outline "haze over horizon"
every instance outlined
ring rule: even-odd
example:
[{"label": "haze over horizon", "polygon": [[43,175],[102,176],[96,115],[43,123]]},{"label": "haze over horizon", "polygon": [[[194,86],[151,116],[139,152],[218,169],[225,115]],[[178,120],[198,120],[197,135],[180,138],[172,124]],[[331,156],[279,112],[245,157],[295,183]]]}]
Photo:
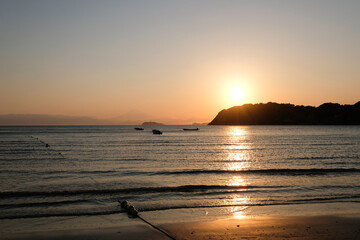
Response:
[{"label": "haze over horizon", "polygon": [[146,116],[145,120],[172,119],[191,122],[209,122],[220,110],[246,103],[274,102],[316,106],[326,102],[353,104],[359,101],[360,71],[358,64],[360,57],[360,35],[359,22],[360,2],[356,1],[158,1],[11,1],[5,0],[0,2],[0,82],[0,114],[30,114],[84,116],[100,119],[112,119],[131,115]]}]

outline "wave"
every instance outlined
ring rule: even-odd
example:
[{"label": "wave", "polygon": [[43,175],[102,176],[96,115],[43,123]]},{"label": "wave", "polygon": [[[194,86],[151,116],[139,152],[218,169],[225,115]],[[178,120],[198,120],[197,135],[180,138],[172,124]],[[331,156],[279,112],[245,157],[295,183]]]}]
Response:
[{"label": "wave", "polygon": [[8,191],[0,192],[0,198],[19,197],[46,196],[62,196],[85,195],[99,195],[106,194],[108,195],[114,194],[141,193],[154,193],[177,192],[196,192],[216,190],[229,190],[227,191],[235,190],[244,189],[242,190],[251,189],[273,189],[286,188],[290,186],[240,186],[218,185],[181,185],[183,186],[163,187],[143,187],[135,188],[113,189],[93,189],[75,190],[53,191]]},{"label": "wave", "polygon": [[304,203],[309,202],[321,202],[325,201],[326,202],[334,200],[339,200],[354,199],[358,199],[360,198],[360,194],[353,194],[353,195],[335,196],[323,197],[319,197],[307,199],[301,199],[291,200],[294,202],[300,202]]},{"label": "wave", "polygon": [[38,202],[20,203],[14,203],[4,204],[0,204],[0,208],[10,209],[11,208],[19,208],[38,207],[43,207],[41,206],[48,207],[59,206],[63,205],[76,204],[89,202],[89,200],[67,200],[63,201],[52,201]]},{"label": "wave", "polygon": [[322,156],[320,157],[302,157],[288,158],[285,159],[289,160],[320,160],[337,159],[360,159],[360,156]]},{"label": "wave", "polygon": [[322,175],[331,174],[354,173],[360,173],[360,169],[354,168],[326,168],[328,169],[320,168],[310,168],[308,169],[263,169],[235,170],[217,169],[213,170],[193,169],[181,171],[168,171],[150,172],[146,172],[146,174],[153,175],[180,175],[185,174],[183,175],[192,174],[250,174],[273,175]]},{"label": "wave", "polygon": [[[234,204],[212,205],[205,205],[191,206],[187,205],[165,206],[158,206],[143,208],[141,208],[137,209],[141,212],[156,211],[170,210],[177,209],[186,209],[207,208],[214,208],[235,207],[256,207],[271,206],[292,205],[309,204],[326,203],[324,202],[331,203],[336,201],[333,201],[338,199],[332,198],[323,198],[319,200],[317,199],[298,200],[294,201],[278,202],[256,203],[250,204]],[[340,202],[347,202],[356,203],[360,201],[356,199],[355,198],[354,200],[353,197],[341,198],[343,201]]]},{"label": "wave", "polygon": [[[248,185],[244,186],[232,185],[182,185],[180,186],[149,187],[128,188],[112,189],[82,189],[72,190],[50,191],[6,191],[0,192],[0,198],[4,199],[7,198],[36,197],[64,197],[84,195],[107,195],[130,194],[138,194],[161,193],[184,193],[209,194],[218,194],[251,192],[266,191],[298,191],[304,189],[309,189],[308,187],[304,188],[291,185],[282,185],[260,186]],[[327,185],[320,188],[333,189],[355,189],[360,186],[357,186]],[[76,203],[78,200],[74,200]]]},{"label": "wave", "polygon": [[[159,211],[181,209],[190,209],[213,208],[240,207],[257,207],[270,206],[293,205],[310,204],[342,202],[343,203],[356,203],[360,202],[360,195],[349,195],[351,196],[335,197],[331,197],[315,198],[307,199],[299,200],[301,199],[282,201],[270,201],[255,203],[246,203],[236,204],[232,203],[226,204],[200,204],[192,203],[194,204],[164,205],[155,205],[143,207],[138,207],[139,213],[144,212]],[[24,213],[11,214],[0,215],[0,219],[10,219],[33,218],[58,217],[81,216],[86,216],[107,215],[118,214],[126,212],[118,205],[110,208],[104,209],[84,209],[83,211],[55,212],[50,212]]]},{"label": "wave", "polygon": [[110,211],[106,211],[86,212],[66,212],[60,213],[62,212],[56,213],[50,213],[52,212],[46,213],[35,213],[19,215],[17,214],[0,216],[0,219],[12,219],[31,218],[35,218],[54,217],[61,217],[80,216],[89,216],[106,215],[122,213],[125,212],[119,206],[119,209]]},{"label": "wave", "polygon": [[102,174],[113,173],[117,173],[130,174],[127,172],[121,172],[113,170],[105,170],[85,171],[69,171],[71,170],[63,171],[58,171],[38,170],[31,170],[33,169],[27,170],[17,170],[13,169],[15,170],[0,170],[0,173],[7,173],[26,174],[38,174],[40,173],[48,175],[59,174],[63,175],[82,174]]},{"label": "wave", "polygon": [[40,174],[52,175],[56,174],[65,175],[69,175],[76,174],[74,175],[91,174],[114,174],[131,176],[140,175],[181,175],[214,174],[250,174],[273,175],[291,175],[295,176],[300,175],[322,175],[333,174],[356,173],[360,173],[360,169],[356,168],[308,168],[310,169],[304,168],[306,169],[250,169],[238,170],[216,169],[192,169],[176,171],[166,170],[168,171],[156,171],[152,172],[142,171],[121,171],[113,170],[77,171],[49,171],[27,170],[0,170],[0,173],[32,174],[36,173],[37,174],[42,173]]}]

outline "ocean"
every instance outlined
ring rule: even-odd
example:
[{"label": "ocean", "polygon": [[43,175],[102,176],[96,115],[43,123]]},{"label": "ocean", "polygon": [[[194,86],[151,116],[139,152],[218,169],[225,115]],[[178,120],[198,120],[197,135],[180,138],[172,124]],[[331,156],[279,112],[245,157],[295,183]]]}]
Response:
[{"label": "ocean", "polygon": [[[147,127],[142,131],[136,131],[133,126],[29,126],[25,127],[0,127],[0,219],[44,218],[62,216],[110,215],[123,212],[117,201],[129,200],[140,212],[154,212],[176,209],[216,209],[223,214],[240,214],[246,208],[268,206],[293,206],[299,208],[306,205],[323,206],[315,208],[325,214],[332,212],[335,206],[348,206],[349,213],[360,204],[360,126],[198,126],[200,131],[182,131],[187,126],[159,126]],[[155,128],[163,131],[163,135],[155,135],[150,131]]]}]

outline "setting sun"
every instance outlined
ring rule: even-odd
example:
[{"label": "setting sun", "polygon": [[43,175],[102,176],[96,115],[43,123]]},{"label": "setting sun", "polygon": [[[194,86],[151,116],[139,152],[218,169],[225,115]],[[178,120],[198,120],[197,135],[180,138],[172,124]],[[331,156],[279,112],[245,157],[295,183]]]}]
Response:
[{"label": "setting sun", "polygon": [[243,89],[239,88],[240,87],[236,87],[234,88],[230,91],[230,95],[233,101],[238,101],[242,100],[244,96],[244,92]]}]

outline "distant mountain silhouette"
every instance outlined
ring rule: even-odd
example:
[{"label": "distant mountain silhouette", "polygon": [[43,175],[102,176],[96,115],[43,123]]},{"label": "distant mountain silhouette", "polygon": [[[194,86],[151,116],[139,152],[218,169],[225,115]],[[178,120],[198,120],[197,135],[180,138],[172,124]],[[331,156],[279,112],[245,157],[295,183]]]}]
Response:
[{"label": "distant mountain silhouette", "polygon": [[[51,115],[43,114],[0,114],[0,126],[25,126],[38,125],[36,126],[45,125],[139,125],[139,123],[144,122],[145,125],[164,125],[163,123],[174,125],[179,125],[190,124],[195,119],[161,118],[157,118],[149,116],[138,111],[132,111],[117,117],[105,119],[100,119],[84,116]],[[150,118],[153,121],[149,121]]]},{"label": "distant mountain silhouette", "polygon": [[116,117],[109,119],[112,123],[120,125],[138,125],[139,123],[149,119],[155,119],[155,117],[141,111],[135,109],[122,114]]},{"label": "distant mountain silhouette", "polygon": [[0,115],[0,125],[5,125],[9,126],[10,125],[105,125],[110,123],[105,120],[101,120],[89,117],[63,116],[65,115],[54,115],[32,114],[8,114],[4,115]]},{"label": "distant mountain silhouette", "polygon": [[152,126],[165,125],[163,123],[153,122],[145,122],[141,124],[144,126]]},{"label": "distant mountain silhouette", "polygon": [[196,126],[204,125],[208,125],[208,123],[200,123],[197,122],[190,124]]},{"label": "distant mountain silhouette", "polygon": [[308,106],[301,106],[290,104],[282,104],[270,102],[265,104],[262,103],[258,104],[247,104],[240,106],[236,106],[219,112],[217,116],[208,125],[360,125],[360,101],[353,105],[341,105],[337,103],[324,103],[318,107]]}]

